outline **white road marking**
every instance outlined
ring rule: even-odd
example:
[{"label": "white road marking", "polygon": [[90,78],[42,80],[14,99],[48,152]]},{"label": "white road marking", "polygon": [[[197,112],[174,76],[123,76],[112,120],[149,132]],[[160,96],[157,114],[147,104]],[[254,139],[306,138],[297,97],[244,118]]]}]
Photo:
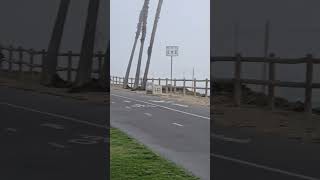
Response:
[{"label": "white road marking", "polygon": [[14,108],[37,113],[49,116],[63,119],[78,123],[84,124],[100,128],[108,129],[109,128],[104,125],[96,124],[97,123],[92,123],[87,121],[74,118],[65,116],[63,115],[56,114],[42,111],[26,107],[12,104],[3,102],[0,102],[0,105],[5,105]]},{"label": "white road marking", "polygon": [[113,104],[116,103],[112,101],[111,103]]},{"label": "white road marking", "polygon": [[63,145],[51,142],[48,143],[48,144],[54,147],[59,148],[65,148],[65,146]]},{"label": "white road marking", "polygon": [[182,127],[183,125],[176,123],[171,123],[174,125]]},{"label": "white road marking", "polygon": [[150,113],[144,113],[145,115],[151,117],[153,115]]},{"label": "white road marking", "polygon": [[225,135],[212,134],[211,137],[213,137],[213,138],[221,140],[226,141],[237,143],[243,143],[241,144],[250,143],[251,141],[251,139],[240,139],[228,137],[224,136]]},{"label": "white road marking", "polygon": [[5,131],[10,132],[17,132],[17,129],[11,128],[6,128]]},{"label": "white road marking", "polygon": [[132,108],[128,106],[124,107],[127,109],[131,109]]},{"label": "white road marking", "polygon": [[160,100],[148,100],[155,103],[164,103],[166,101]]},{"label": "white road marking", "polygon": [[183,111],[168,107],[164,106],[151,103],[135,99],[119,95],[111,94],[112,96],[121,97],[119,98],[129,99],[134,101],[141,102],[147,104],[153,105],[155,107],[161,107],[161,108],[177,112],[184,114],[185,114],[196,117],[204,119],[210,120],[210,117],[207,117],[191,113]]},{"label": "white road marking", "polygon": [[50,123],[43,123],[45,124],[41,124],[41,126],[48,127],[60,130],[64,129],[64,127],[62,125]]},{"label": "white road marking", "polygon": [[294,177],[307,180],[320,180],[320,179],[304,175],[287,171],[276,168],[269,167],[267,166],[254,163],[237,159],[235,158],[228,157],[226,156],[213,153],[211,153],[211,157],[212,155],[213,157],[229,161],[245,165],[261,169],[277,173]]},{"label": "white road marking", "polygon": [[186,107],[186,108],[190,106],[186,105],[180,104],[173,103],[175,104],[171,104],[173,105],[182,107]]},{"label": "white road marking", "polygon": [[124,102],[129,103],[131,103],[131,101],[124,100]]}]

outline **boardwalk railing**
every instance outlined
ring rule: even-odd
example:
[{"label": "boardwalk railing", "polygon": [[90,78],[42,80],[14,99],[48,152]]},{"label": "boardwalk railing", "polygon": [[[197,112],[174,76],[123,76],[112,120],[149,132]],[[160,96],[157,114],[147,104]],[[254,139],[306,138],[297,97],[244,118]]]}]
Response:
[{"label": "boardwalk railing", "polygon": [[[171,84],[171,80],[167,78],[166,79],[160,78],[151,78],[146,81],[151,82],[154,84],[161,85],[163,86],[164,93],[176,93],[186,95],[202,96],[209,97],[210,95],[210,80],[208,79],[202,80],[192,79],[194,80],[186,79],[173,79],[172,82],[172,86]],[[111,85],[114,85],[123,86],[124,78],[125,77],[110,76],[110,81]],[[128,85],[128,86],[132,88],[134,83],[134,78],[129,78]],[[140,79],[140,84],[141,86],[142,79]]]},{"label": "boardwalk railing", "polygon": [[[43,62],[42,64],[44,58],[47,53],[45,49],[39,51],[32,49],[24,49],[21,47],[16,48],[12,46],[6,47],[0,46],[0,53],[4,54],[4,58],[0,60],[0,70],[6,70],[10,72],[16,71],[21,73],[24,72],[31,72],[29,73],[37,72],[41,72],[43,67]],[[80,58],[80,53],[74,53],[71,51],[64,53],[58,53],[58,66],[56,70],[59,73],[66,72],[63,76],[64,79],[70,82],[72,82],[75,76],[76,70],[77,72],[78,62]],[[93,61],[92,74],[96,75],[101,73],[102,64],[105,56],[102,51],[94,55]]]},{"label": "boardwalk railing", "polygon": [[[218,62],[234,62],[234,78],[212,78],[216,82],[232,82],[234,86],[234,99],[235,105],[240,106],[241,102],[241,85],[244,84],[259,85],[263,85],[268,86],[269,107],[274,110],[275,102],[275,87],[303,88],[305,89],[305,97],[304,108],[306,113],[311,114],[312,112],[312,92],[313,88],[320,88],[320,83],[313,83],[313,66],[320,63],[320,59],[314,59],[310,53],[304,58],[293,59],[277,58],[274,54],[270,54],[267,58],[263,57],[243,57],[238,53],[235,57],[225,57],[219,56],[211,58],[211,63]],[[305,82],[291,82],[276,80],[276,64],[306,64],[306,77]],[[245,79],[241,77],[242,65],[243,62],[263,63],[267,63],[269,67],[269,75],[267,80]]]}]

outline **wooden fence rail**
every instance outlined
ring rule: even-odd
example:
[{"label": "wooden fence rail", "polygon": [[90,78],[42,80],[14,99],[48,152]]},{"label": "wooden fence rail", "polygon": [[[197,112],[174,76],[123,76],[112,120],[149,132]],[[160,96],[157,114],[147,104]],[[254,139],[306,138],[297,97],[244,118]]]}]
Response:
[{"label": "wooden fence rail", "polygon": [[[28,67],[28,72],[33,73],[35,68],[39,68],[42,72],[43,64],[43,60],[47,53],[45,49],[39,51],[32,49],[25,49],[21,47],[15,47],[11,46],[7,47],[0,46],[0,53],[4,55],[4,59],[0,59],[0,70],[7,70],[10,72],[14,71],[13,66],[14,64],[18,65],[18,72],[23,72],[23,65]],[[81,53],[74,53],[71,51],[67,52],[58,54],[58,66],[56,69],[57,72],[66,71],[67,73],[66,80],[70,82],[72,81],[72,72],[77,72],[77,67],[74,67],[75,64],[74,61],[78,61]],[[94,61],[93,65],[98,67],[92,67],[92,74],[100,74],[105,55],[103,52],[100,51],[94,54],[93,61]],[[63,67],[59,66],[59,62],[63,61],[67,61],[66,63],[67,65]],[[35,62],[36,57],[40,57],[40,62],[36,63]],[[4,69],[4,63],[8,63],[8,68]],[[61,60],[61,58],[66,58],[66,60]],[[16,54],[17,58],[14,58]]]},{"label": "wooden fence rail", "polygon": [[[267,57],[242,57],[241,54],[237,54],[233,57],[219,56],[214,57],[211,59],[211,63],[220,62],[234,62],[234,78],[213,78],[213,82],[229,82],[234,84],[234,101],[235,105],[240,106],[241,102],[241,84],[264,85],[268,86],[268,91],[269,105],[271,109],[274,109],[275,103],[275,87],[305,88],[305,94],[304,109],[307,114],[312,114],[312,92],[313,88],[320,88],[320,83],[313,83],[313,70],[314,64],[320,64],[320,59],[313,58],[311,54],[305,55],[307,56],[303,58],[293,59],[278,58],[272,53]],[[306,64],[306,77],[305,82],[291,82],[276,80],[276,64],[302,64]],[[267,63],[269,67],[269,76],[267,80],[245,79],[241,77],[242,65],[243,62],[248,62],[263,63]]]},{"label": "wooden fence rail", "polygon": [[[195,80],[187,79],[173,79],[172,82],[172,86],[170,83],[171,80],[167,78],[151,78],[146,81],[151,82],[158,85],[162,85],[165,93],[180,93],[184,95],[188,94],[188,92],[193,95],[196,96],[200,96],[209,97],[210,95],[210,81],[209,79],[201,80],[193,79]],[[123,86],[124,78],[125,77],[111,76],[110,77],[110,81],[111,85],[116,85]],[[133,88],[134,80],[134,78],[129,78],[128,85],[129,87]],[[203,93],[198,93],[199,89],[203,91]],[[141,86],[142,79],[140,79],[140,84]],[[200,83],[203,83],[203,86],[200,86]],[[189,81],[189,86],[188,87],[188,83]],[[191,82],[192,84],[191,86],[190,84]],[[182,85],[177,85],[180,84]]]}]

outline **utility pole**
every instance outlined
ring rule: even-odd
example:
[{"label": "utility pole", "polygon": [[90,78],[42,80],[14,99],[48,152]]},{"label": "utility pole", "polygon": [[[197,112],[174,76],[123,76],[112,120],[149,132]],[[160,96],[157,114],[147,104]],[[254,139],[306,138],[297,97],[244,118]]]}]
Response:
[{"label": "utility pole", "polygon": [[141,63],[143,52],[144,45],[146,33],[148,12],[149,4],[150,0],[145,0],[146,2],[146,4],[143,15],[142,32],[141,43],[139,57],[137,67],[135,78],[134,87],[134,89],[137,89],[139,86],[140,73]]},{"label": "utility pole", "polygon": [[163,2],[163,0],[159,0],[159,1],[155,17],[153,28],[151,36],[150,44],[148,50],[148,57],[145,70],[143,79],[142,88],[145,89],[146,87],[146,86],[148,75],[150,63],[152,51],[153,46],[156,32],[157,28],[157,26],[160,16],[161,9]]},{"label": "utility pole", "polygon": [[142,8],[140,12],[139,19],[137,26],[137,30],[136,33],[133,47],[131,53],[129,61],[126,72],[123,85],[124,88],[127,88],[128,84],[128,83],[130,72],[131,67],[134,55],[135,50],[136,48],[137,42],[139,38],[141,31],[142,27],[142,23],[144,15],[144,10],[147,3],[147,1],[145,1]]}]

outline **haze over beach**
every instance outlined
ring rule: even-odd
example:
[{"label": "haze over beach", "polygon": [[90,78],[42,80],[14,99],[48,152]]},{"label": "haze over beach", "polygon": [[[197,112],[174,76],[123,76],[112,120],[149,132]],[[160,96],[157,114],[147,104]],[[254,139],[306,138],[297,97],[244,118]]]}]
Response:
[{"label": "haze over beach", "polygon": [[[166,57],[166,46],[179,46],[179,56],[173,58],[173,78],[192,78],[192,69],[195,68],[195,78],[200,79],[209,78],[210,68],[209,70],[210,47],[210,0],[200,0],[196,1],[192,0],[164,0],[154,43],[149,74],[149,77],[162,78],[170,78],[170,57]],[[111,50],[111,75],[124,77],[133,45],[139,14],[143,4],[143,0],[111,0]],[[158,1],[151,1],[149,8],[147,32],[141,70],[143,74],[147,57],[147,49],[149,45],[151,33]],[[130,74],[132,78],[136,72],[136,68],[140,45],[138,42]]]}]

